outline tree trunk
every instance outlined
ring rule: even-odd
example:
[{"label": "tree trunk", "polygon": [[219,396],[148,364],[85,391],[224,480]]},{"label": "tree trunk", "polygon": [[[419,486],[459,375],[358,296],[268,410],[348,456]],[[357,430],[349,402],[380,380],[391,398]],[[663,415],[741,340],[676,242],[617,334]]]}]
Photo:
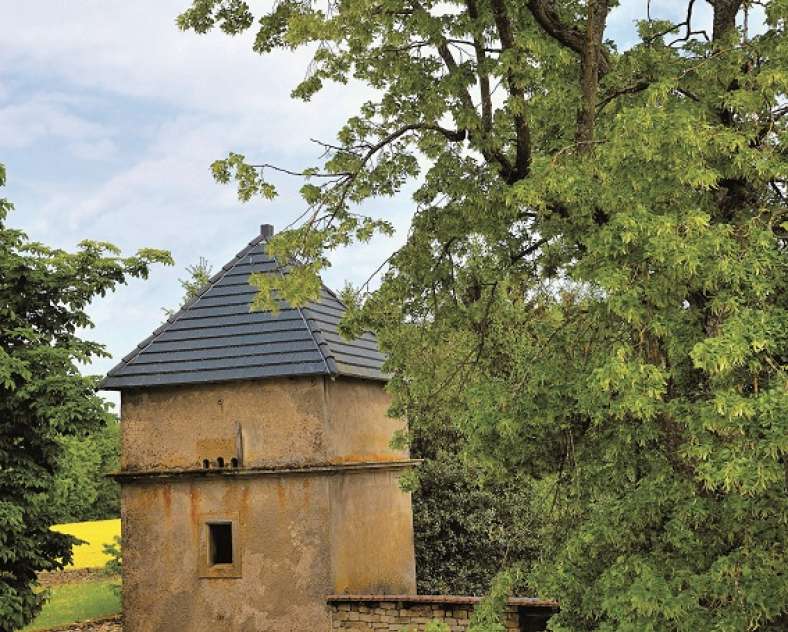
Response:
[{"label": "tree trunk", "polygon": [[586,149],[594,138],[594,131],[599,81],[600,62],[602,58],[602,42],[608,9],[608,0],[588,0],[587,11],[588,11],[584,46],[581,58],[581,104],[578,116],[576,135],[576,142],[581,146],[581,150]]},{"label": "tree trunk", "polygon": [[736,26],[736,17],[739,10],[741,8],[742,0],[716,0],[711,3],[714,9],[713,26],[713,40],[716,42],[720,40]]}]

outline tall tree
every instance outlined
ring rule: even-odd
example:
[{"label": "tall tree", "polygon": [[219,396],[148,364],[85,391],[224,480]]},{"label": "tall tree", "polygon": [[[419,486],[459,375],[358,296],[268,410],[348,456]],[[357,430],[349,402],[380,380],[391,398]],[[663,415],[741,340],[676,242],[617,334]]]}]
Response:
[{"label": "tall tree", "polygon": [[[36,572],[61,568],[70,561],[73,538],[49,530],[57,517],[49,496],[63,448],[63,437],[82,437],[113,420],[106,403],[96,395],[97,378],[80,375],[77,365],[107,354],[100,344],[79,338],[77,331],[92,326],[86,309],[93,298],[102,296],[131,277],[147,277],[151,263],[171,263],[168,253],[149,249],[139,251],[134,257],[121,258],[117,249],[108,243],[83,241],[76,252],[70,253],[28,240],[23,232],[7,227],[6,220],[12,204],[0,198],[0,630],[17,630],[30,621],[40,608],[44,595],[34,590]],[[5,168],[0,164],[0,187],[5,183]]]},{"label": "tall tree", "polygon": [[[188,275],[186,279],[178,279],[184,293],[179,309],[194,299],[209,282],[212,274],[212,267],[206,258],[200,257],[197,264],[188,265],[185,269]],[[178,309],[162,308],[168,318],[173,316]]]},{"label": "tall tree", "polygon": [[[552,630],[779,630],[788,624],[787,534],[788,416],[786,277],[786,142],[788,56],[786,0],[764,2],[765,22],[756,36],[736,26],[752,2],[713,0],[711,30],[698,23],[696,0],[687,0],[681,20],[656,19],[659,3],[643,3],[638,41],[624,50],[604,38],[607,18],[616,3],[606,0],[350,0],[322,5],[302,0],[283,0],[259,20],[242,0],[197,0],[178,18],[181,28],[204,32],[216,26],[232,35],[256,25],[255,52],[315,45],[314,62],[293,95],[307,100],[327,81],[364,81],[375,94],[340,131],[323,164],[305,168],[302,193],[308,208],[302,227],[278,235],[268,252],[304,263],[282,279],[257,279],[260,306],[272,305],[272,289],[296,303],[317,292],[314,274],[327,264],[329,250],[392,228],[385,217],[359,215],[356,202],[397,192],[407,180],[419,180],[408,243],[390,258],[380,289],[345,293],[360,304],[346,328],[373,327],[390,355],[395,411],[412,419],[452,419],[462,431],[472,454],[493,473],[527,474],[538,480],[544,523],[542,558],[529,575],[534,590],[562,602]],[[264,175],[279,166],[250,163],[233,153],[212,166],[219,182],[237,181],[241,199],[276,194]]]},{"label": "tall tree", "polygon": [[119,469],[120,451],[120,423],[115,415],[107,417],[107,423],[84,436],[68,435],[60,438],[61,450],[49,498],[50,507],[57,522],[73,522],[117,518],[120,514],[120,496],[118,483],[107,475]]}]

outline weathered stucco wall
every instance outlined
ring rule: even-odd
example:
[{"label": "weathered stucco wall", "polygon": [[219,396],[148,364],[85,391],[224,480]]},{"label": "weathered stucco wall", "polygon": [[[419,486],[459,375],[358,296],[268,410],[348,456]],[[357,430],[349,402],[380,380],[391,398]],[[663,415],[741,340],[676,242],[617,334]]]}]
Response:
[{"label": "weathered stucco wall", "polygon": [[380,383],[348,378],[334,381],[326,379],[327,445],[329,458],[333,462],[352,462],[397,460],[409,457],[407,450],[394,450],[389,446],[394,432],[403,429],[405,424],[385,416],[390,403],[390,398]]},{"label": "weathered stucco wall", "polygon": [[243,464],[247,466],[265,464],[300,464],[325,460],[326,455],[324,431],[325,405],[323,377],[308,378],[285,378],[262,381],[244,381],[215,384],[148,389],[143,391],[123,391],[122,396],[122,419],[123,423],[122,470],[157,470],[179,468],[199,468],[206,457],[214,464],[220,455],[227,461],[236,455],[239,429],[243,439]]},{"label": "weathered stucco wall", "polygon": [[[240,632],[311,630],[328,629],[328,619],[323,599],[330,584],[329,513],[328,479],[311,476],[272,477],[250,479],[224,479],[130,484],[123,487],[124,593],[125,632],[136,632],[236,630]],[[200,538],[204,514],[238,514],[240,530],[241,578],[200,578],[199,573],[202,550]]]},{"label": "weathered stucco wall", "polygon": [[242,457],[244,466],[289,465],[394,460],[407,458],[407,452],[392,450],[389,446],[392,434],[404,425],[385,416],[390,399],[380,383],[350,379],[333,380],[321,377],[303,377],[123,391],[122,398],[123,437],[122,470],[159,470],[177,468],[199,468],[207,458],[213,466],[220,455],[228,465],[232,457]]},{"label": "weathered stucco wall", "polygon": [[[389,400],[381,385],[357,380],[325,380],[321,378],[294,378],[130,391],[122,393],[123,471],[138,478],[121,476],[124,549],[124,604],[126,632],[234,630],[284,632],[329,630],[331,618],[323,596],[344,590],[415,592],[415,574],[410,497],[398,488],[400,469],[369,469],[364,463],[381,463],[390,468],[408,456],[387,446],[397,424],[384,415]],[[206,577],[205,520],[218,518],[234,520],[240,566],[222,577]],[[324,466],[321,471],[287,471],[316,465]],[[203,459],[210,459],[211,471],[201,472]],[[223,471],[216,471],[219,456],[227,463]],[[239,458],[239,468],[229,468],[231,458]]]},{"label": "weathered stucco wall", "polygon": [[330,481],[331,501],[331,539],[333,586],[332,593],[367,593],[390,594],[416,593],[416,577],[411,504],[410,494],[403,493],[399,487],[399,471],[383,470],[378,471],[332,477]]}]

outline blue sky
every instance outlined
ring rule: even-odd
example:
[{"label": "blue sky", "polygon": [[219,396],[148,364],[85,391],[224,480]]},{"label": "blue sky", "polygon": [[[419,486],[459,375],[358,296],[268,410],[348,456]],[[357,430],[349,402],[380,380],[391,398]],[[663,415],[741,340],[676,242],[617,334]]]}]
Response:
[{"label": "blue sky", "polygon": [[[178,278],[184,276],[183,268],[205,256],[218,270],[267,222],[281,228],[302,213],[297,180],[279,180],[280,196],[273,202],[238,203],[233,188],[216,185],[209,173],[209,163],[233,150],[256,159],[297,168],[314,163],[320,152],[308,139],[332,140],[341,124],[367,95],[363,86],[330,86],[307,104],[291,100],[288,93],[305,74],[309,56],[304,52],[259,57],[251,52],[249,37],[230,38],[218,33],[205,36],[178,32],[174,20],[189,0],[134,2],[115,0],[52,0],[46,3],[3,1],[0,29],[0,160],[8,169],[8,185],[1,195],[16,203],[9,224],[26,230],[32,239],[71,249],[83,238],[111,241],[129,253],[142,246],[171,249],[176,261],[175,268],[156,268],[147,282],[134,282],[92,305],[91,312],[97,326],[88,336],[102,342],[116,358],[122,357],[163,321],[160,307],[177,305],[181,295]],[[405,238],[410,207],[406,194],[385,203],[385,211],[398,228],[397,236],[337,253],[325,280],[331,287],[341,287],[346,280],[361,281]],[[608,35],[624,45],[634,37],[633,17],[646,3],[625,0],[611,18]],[[686,3],[652,1],[652,14],[674,18]],[[116,362],[110,359],[92,364],[90,372],[103,373]],[[698,3],[698,17],[708,21],[708,4]]]}]

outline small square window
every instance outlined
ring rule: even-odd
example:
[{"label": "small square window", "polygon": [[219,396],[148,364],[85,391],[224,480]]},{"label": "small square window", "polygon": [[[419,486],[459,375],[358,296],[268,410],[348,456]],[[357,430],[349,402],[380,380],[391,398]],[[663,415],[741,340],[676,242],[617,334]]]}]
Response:
[{"label": "small square window", "polygon": [[233,544],[232,523],[208,523],[209,537],[209,565],[228,564],[233,564]]},{"label": "small square window", "polygon": [[197,572],[200,578],[237,578],[242,577],[243,536],[238,513],[208,513],[199,515],[200,530],[198,564]]}]

